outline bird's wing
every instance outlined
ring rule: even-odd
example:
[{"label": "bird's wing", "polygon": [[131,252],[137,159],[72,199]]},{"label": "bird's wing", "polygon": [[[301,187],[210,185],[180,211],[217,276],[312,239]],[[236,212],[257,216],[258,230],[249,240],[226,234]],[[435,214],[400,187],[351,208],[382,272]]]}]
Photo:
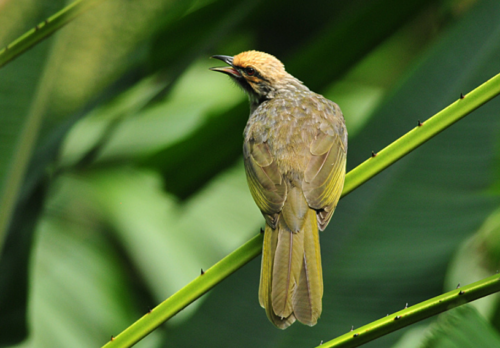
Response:
[{"label": "bird's wing", "polygon": [[276,228],[278,214],[282,209],[286,196],[287,188],[277,164],[270,151],[267,143],[257,143],[253,140],[245,141],[243,150],[244,156],[244,162],[249,186],[253,197],[256,203],[264,215],[268,223],[272,228]]},{"label": "bird's wing", "polygon": [[304,180],[302,187],[305,197],[310,207],[317,211],[318,226],[321,231],[325,229],[335,209],[343,188],[346,169],[346,156],[347,150],[346,133],[343,121],[336,117],[333,124],[335,131],[326,133],[320,130],[315,139],[311,141],[309,148],[310,154],[309,160],[304,172]]}]

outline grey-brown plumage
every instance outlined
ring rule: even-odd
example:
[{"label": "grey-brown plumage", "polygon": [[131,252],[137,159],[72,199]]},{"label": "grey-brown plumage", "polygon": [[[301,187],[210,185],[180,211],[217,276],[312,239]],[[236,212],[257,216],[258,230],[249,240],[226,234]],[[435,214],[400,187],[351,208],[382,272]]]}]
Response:
[{"label": "grey-brown plumage", "polygon": [[315,325],[322,311],[323,282],[318,230],[324,230],[331,218],[341,194],[344,182],[347,147],[347,132],[341,110],[336,104],[311,91],[298,80],[286,72],[282,64],[274,57],[263,52],[247,51],[234,57],[214,56],[225,61],[231,66],[211,69],[229,74],[248,93],[251,106],[251,114],[244,132],[244,162],[251,193],[266,220],[259,297],[260,304],[264,307],[271,322],[280,328],[286,328],[296,320],[308,325]]}]

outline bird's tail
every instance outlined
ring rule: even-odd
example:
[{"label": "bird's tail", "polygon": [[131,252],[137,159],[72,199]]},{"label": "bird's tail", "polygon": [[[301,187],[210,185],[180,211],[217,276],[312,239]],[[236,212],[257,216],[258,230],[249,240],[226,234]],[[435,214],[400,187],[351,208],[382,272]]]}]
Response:
[{"label": "bird's tail", "polygon": [[260,305],[265,308],[268,317],[273,324],[279,328],[284,329],[291,325],[296,319],[302,323],[311,326],[315,325],[322,311],[323,283],[319,239],[316,212],[309,208],[301,190],[293,187],[288,193],[277,227],[273,230],[267,223],[264,238],[259,295]]}]

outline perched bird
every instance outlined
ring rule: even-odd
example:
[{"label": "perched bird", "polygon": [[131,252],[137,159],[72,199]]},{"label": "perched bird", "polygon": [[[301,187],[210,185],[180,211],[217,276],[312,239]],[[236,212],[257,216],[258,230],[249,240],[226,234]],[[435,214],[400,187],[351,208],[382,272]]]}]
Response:
[{"label": "perched bird", "polygon": [[278,328],[285,329],[296,320],[311,326],[315,325],[322,311],[323,282],[318,228],[324,230],[332,217],[343,188],[346,169],[347,132],[343,115],[338,105],[309,89],[300,81],[286,72],[282,63],[272,55],[256,51],[249,51],[233,56],[213,55],[230,66],[210,68],[228,75],[248,94],[250,105],[250,116],[244,132],[244,161],[248,183],[253,197],[266,220],[259,292],[260,305],[265,308],[268,318]]}]

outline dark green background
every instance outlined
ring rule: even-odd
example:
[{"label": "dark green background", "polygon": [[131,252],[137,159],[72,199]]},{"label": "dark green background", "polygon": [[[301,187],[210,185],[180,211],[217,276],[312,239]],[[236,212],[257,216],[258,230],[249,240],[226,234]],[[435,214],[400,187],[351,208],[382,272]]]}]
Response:
[{"label": "dark green background", "polygon": [[[207,59],[214,54],[233,55],[248,49],[267,51],[283,61],[288,71],[314,90],[337,102],[344,111],[349,133],[348,169],[354,167],[379,150],[500,71],[500,2],[493,0],[431,0],[281,1],[145,1],[107,0],[0,70],[0,200],[12,183],[11,168],[35,116],[44,121],[30,139],[36,141],[28,168],[17,168],[21,185],[9,226],[0,260],[0,347],[94,347],[102,345],[142,315],[258,232],[264,222],[247,189],[241,158],[242,131],[249,113],[246,98],[226,77],[207,70],[219,62]],[[322,317],[313,329],[297,324],[282,332],[269,323],[257,300],[260,258],[254,260],[144,340],[137,347],[312,347],[405,307],[495,273],[500,260],[499,165],[499,102],[496,98],[341,200],[330,225],[321,236],[325,290]],[[495,295],[469,307],[389,335],[365,346],[370,347],[498,347],[500,319]],[[12,0],[0,4],[0,48],[66,5],[64,1]]]}]

